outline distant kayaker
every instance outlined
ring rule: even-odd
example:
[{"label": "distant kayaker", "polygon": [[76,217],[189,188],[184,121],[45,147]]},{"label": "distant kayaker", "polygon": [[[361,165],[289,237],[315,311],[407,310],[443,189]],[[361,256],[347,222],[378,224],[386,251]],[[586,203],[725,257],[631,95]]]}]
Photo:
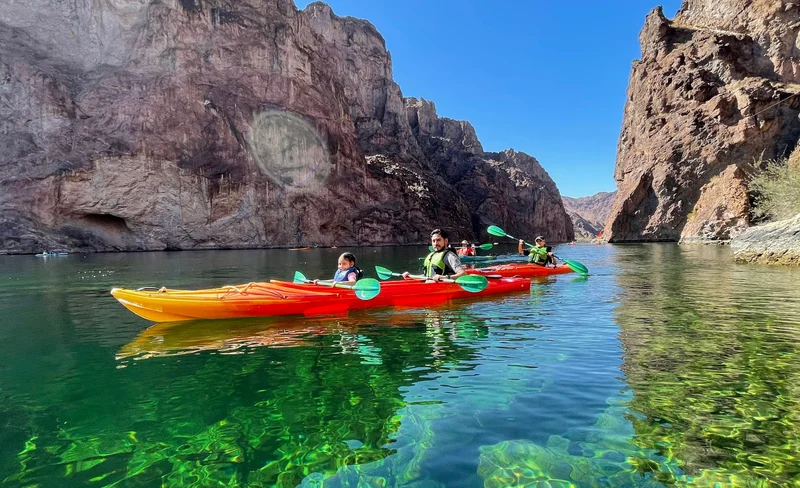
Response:
[{"label": "distant kayaker", "polygon": [[545,266],[549,264],[556,265],[556,259],[552,252],[552,248],[547,246],[543,236],[538,236],[535,240],[535,246],[530,249],[524,249],[524,241],[520,238],[518,247],[519,253],[525,255],[529,255],[529,263]]},{"label": "distant kayaker", "polygon": [[[464,269],[457,254],[448,248],[449,244],[449,240],[447,232],[441,229],[436,229],[431,232],[431,246],[435,249],[426,258],[423,264],[425,271],[425,275],[435,281],[439,281],[443,278],[448,279],[456,279],[466,274]],[[405,272],[402,277],[408,279],[409,273]]]},{"label": "distant kayaker", "polygon": [[475,251],[474,246],[470,246],[468,240],[462,240],[461,246],[457,251],[458,256],[475,256]]},{"label": "distant kayaker", "polygon": [[[356,258],[353,253],[345,252],[339,256],[337,269],[334,275],[333,281],[339,283],[354,285],[357,281],[363,277],[363,271],[356,266]],[[313,280],[315,284],[321,280]]]}]

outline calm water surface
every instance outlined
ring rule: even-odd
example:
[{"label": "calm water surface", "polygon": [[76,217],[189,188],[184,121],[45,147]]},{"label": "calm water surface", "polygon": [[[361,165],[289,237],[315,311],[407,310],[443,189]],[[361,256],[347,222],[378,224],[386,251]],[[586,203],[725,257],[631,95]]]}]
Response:
[{"label": "calm water surface", "polygon": [[[295,269],[315,278],[333,274],[339,250],[283,251],[235,251],[78,255],[44,259],[31,256],[0,257],[0,487],[147,486],[468,487],[549,486],[797,486],[800,482],[800,270],[733,265],[729,248],[667,245],[605,246],[582,245],[557,248],[561,256],[581,260],[593,273],[586,280],[570,274],[534,282],[529,293],[459,302],[428,309],[378,309],[341,317],[260,319],[153,325],[125,310],[107,293],[112,286],[208,287],[274,278],[289,279]],[[400,271],[418,266],[423,248],[358,249],[359,264],[368,271],[375,263]]]}]

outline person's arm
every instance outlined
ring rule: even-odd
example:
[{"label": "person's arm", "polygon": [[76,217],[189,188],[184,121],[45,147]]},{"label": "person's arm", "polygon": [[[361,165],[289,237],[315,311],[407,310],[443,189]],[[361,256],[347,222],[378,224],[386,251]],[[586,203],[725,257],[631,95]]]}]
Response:
[{"label": "person's arm", "polygon": [[454,280],[466,274],[466,272],[462,265],[458,256],[452,253],[448,253],[445,257],[445,260],[448,266],[455,271],[455,274],[449,275],[434,275],[433,279],[436,281],[443,279],[452,279]]},{"label": "person's arm", "polygon": [[530,253],[530,249],[524,249],[523,246],[524,240],[520,239],[519,241],[518,248],[519,253],[523,255],[528,256]]},{"label": "person's arm", "polygon": [[551,246],[547,246],[546,250],[551,262],[554,266],[557,264],[557,260],[552,250],[553,249]]},{"label": "person's arm", "polygon": [[347,280],[342,283],[344,284],[351,285],[355,285],[357,281],[357,273],[355,272],[351,272],[346,276]]}]

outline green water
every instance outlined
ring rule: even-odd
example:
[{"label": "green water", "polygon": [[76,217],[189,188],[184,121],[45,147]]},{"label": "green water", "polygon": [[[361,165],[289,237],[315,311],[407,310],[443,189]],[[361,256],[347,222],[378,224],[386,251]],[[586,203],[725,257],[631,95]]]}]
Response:
[{"label": "green water", "polygon": [[[584,262],[593,273],[587,280],[569,274],[533,282],[531,292],[454,303],[429,309],[378,309],[341,317],[262,319],[154,325],[129,313],[107,293],[112,286],[159,286],[201,288],[273,278],[289,279],[295,269],[313,278],[332,275],[339,250],[283,251],[237,251],[76,255],[64,257],[0,256],[0,487],[147,486],[468,487],[547,486],[800,486],[800,270],[733,265],[729,248],[667,245],[607,246],[578,245],[558,247],[557,254]],[[400,271],[418,266],[421,248],[357,249],[362,268],[378,264]]]}]

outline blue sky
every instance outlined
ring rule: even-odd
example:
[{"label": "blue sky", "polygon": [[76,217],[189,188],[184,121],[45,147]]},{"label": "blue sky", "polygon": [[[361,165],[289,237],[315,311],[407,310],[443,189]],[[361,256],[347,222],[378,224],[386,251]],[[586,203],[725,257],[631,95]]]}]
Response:
[{"label": "blue sky", "polygon": [[[445,1],[441,0],[328,0],[336,15],[363,18],[373,23],[384,37],[392,56],[394,77],[404,95],[434,101],[439,116],[470,121],[486,151],[497,151],[510,148],[533,155],[554,179],[562,195],[578,197],[615,189],[613,172],[631,62],[640,57],[638,37],[648,11],[661,4],[668,18],[672,18],[680,6],[680,0],[632,0],[555,2],[538,0],[491,2],[484,0]],[[296,0],[296,5],[301,9],[312,2]]]}]

